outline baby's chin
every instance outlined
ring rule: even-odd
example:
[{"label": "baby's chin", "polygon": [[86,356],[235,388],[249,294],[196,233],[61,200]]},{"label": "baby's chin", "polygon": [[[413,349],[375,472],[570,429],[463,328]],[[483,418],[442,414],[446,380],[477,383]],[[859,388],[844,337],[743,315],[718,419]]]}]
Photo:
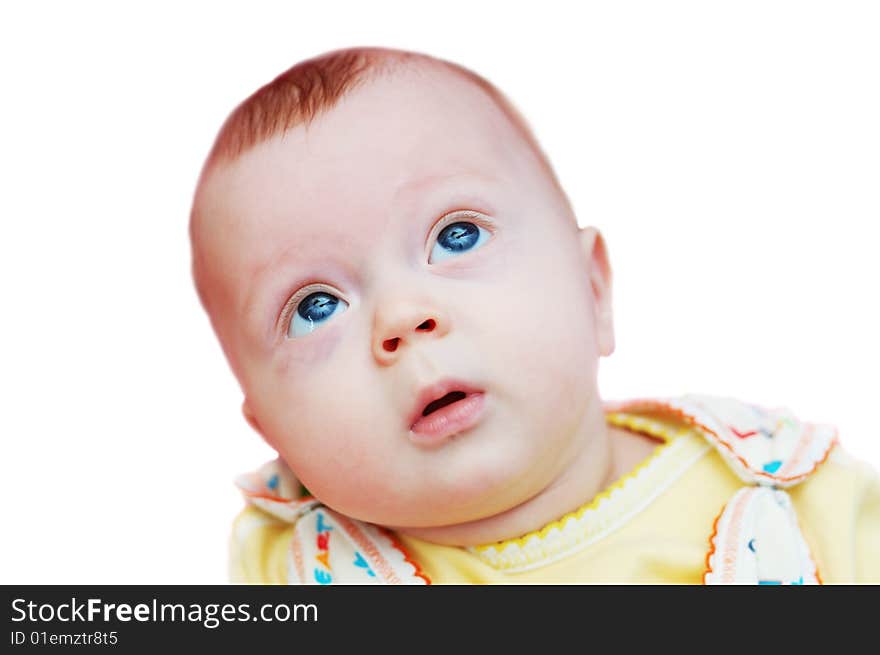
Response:
[{"label": "baby's chin", "polygon": [[526,502],[541,492],[552,480],[537,479],[532,470],[524,463],[520,470],[504,476],[496,470],[457,481],[436,481],[431,485],[420,484],[417,489],[406,489],[403,485],[370,490],[359,484],[359,493],[340,494],[338,488],[330,491],[326,497],[316,496],[330,508],[352,518],[412,534],[483,522],[508,512]]},{"label": "baby's chin", "polygon": [[443,490],[438,489],[435,496],[428,498],[400,490],[392,495],[390,503],[387,497],[382,503],[368,504],[360,498],[341,498],[336,494],[323,498],[316,493],[317,498],[330,508],[354,519],[395,529],[400,528],[436,528],[479,520],[493,514],[492,509],[485,507],[473,508],[469,511],[464,510],[461,506],[444,499]]}]

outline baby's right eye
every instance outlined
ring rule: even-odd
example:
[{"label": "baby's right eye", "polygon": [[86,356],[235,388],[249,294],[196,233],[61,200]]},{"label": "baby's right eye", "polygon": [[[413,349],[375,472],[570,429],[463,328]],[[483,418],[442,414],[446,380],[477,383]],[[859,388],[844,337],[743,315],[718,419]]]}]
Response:
[{"label": "baby's right eye", "polygon": [[348,307],[348,303],[334,295],[323,291],[319,291],[310,294],[300,301],[294,312],[288,328],[288,337],[293,338],[302,336],[310,333],[333,316],[344,312]]}]

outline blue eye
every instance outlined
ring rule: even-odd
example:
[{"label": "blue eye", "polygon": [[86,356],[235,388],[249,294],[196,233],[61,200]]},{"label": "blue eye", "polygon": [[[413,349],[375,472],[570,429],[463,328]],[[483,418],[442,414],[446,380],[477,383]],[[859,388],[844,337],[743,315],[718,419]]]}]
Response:
[{"label": "blue eye", "polygon": [[429,259],[429,263],[435,263],[477,248],[483,245],[489,239],[489,232],[474,223],[468,222],[454,222],[441,230],[433,247]]},{"label": "blue eye", "polygon": [[288,337],[297,337],[310,333],[334,315],[343,313],[348,308],[348,303],[327,292],[316,292],[308,295],[299,303],[290,322],[288,330]]}]

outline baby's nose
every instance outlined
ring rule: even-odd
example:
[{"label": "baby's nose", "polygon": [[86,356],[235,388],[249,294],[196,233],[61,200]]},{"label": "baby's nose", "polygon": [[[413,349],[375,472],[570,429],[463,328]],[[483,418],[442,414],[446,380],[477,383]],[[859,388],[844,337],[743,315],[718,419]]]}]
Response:
[{"label": "baby's nose", "polygon": [[406,348],[421,338],[440,338],[449,332],[449,321],[445,314],[437,308],[415,303],[396,302],[382,307],[376,312],[372,342],[372,351],[377,362],[381,365],[389,365],[395,362]]}]

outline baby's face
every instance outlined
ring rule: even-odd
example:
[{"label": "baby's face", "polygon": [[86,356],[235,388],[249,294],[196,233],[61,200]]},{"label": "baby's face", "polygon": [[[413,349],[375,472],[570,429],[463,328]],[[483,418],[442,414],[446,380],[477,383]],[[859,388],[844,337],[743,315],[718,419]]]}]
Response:
[{"label": "baby's face", "polygon": [[553,483],[582,447],[584,418],[599,402],[595,386],[597,358],[611,350],[610,321],[596,312],[598,287],[589,255],[595,232],[579,230],[535,155],[497,107],[476,86],[447,72],[401,73],[365,84],[306,128],[298,127],[257,147],[209,174],[199,192],[198,250],[203,253],[212,316],[245,391],[245,412],[316,498],[356,519],[397,527],[443,526],[487,517],[520,504]]}]

